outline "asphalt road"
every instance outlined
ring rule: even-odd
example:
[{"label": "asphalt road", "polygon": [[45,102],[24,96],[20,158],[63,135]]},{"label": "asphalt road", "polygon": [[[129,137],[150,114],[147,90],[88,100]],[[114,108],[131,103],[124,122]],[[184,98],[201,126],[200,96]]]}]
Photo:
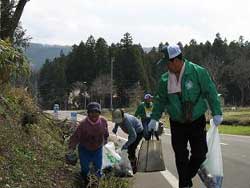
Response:
[{"label": "asphalt road", "polygon": [[[223,184],[223,188],[250,188],[250,136],[222,135],[221,135],[221,144],[223,159],[223,165],[224,175]],[[175,167],[172,148],[171,147],[171,140],[170,142],[171,136],[169,130],[166,130],[165,134],[162,138],[164,155],[167,167],[170,172],[176,177],[178,177]],[[199,186],[199,178],[196,178],[194,187]]]},{"label": "asphalt road", "polygon": [[[223,184],[223,188],[250,188],[250,137],[246,136],[221,135],[221,145],[223,158],[224,176]],[[175,166],[174,158],[174,154],[171,145],[171,136],[169,130],[167,129],[164,134],[161,138],[162,142],[163,153],[167,170],[162,172],[150,173],[137,173],[133,181],[134,183],[133,188],[178,188],[178,178]],[[70,111],[59,111],[59,119],[70,118]],[[194,180],[194,188],[201,188],[200,181],[197,176]],[[126,139],[126,134],[125,136],[122,132],[118,132],[118,135]],[[112,129],[113,123],[109,122],[110,132]],[[78,115],[78,120],[81,120],[84,116]],[[46,112],[52,113],[52,111],[48,111]]]}]

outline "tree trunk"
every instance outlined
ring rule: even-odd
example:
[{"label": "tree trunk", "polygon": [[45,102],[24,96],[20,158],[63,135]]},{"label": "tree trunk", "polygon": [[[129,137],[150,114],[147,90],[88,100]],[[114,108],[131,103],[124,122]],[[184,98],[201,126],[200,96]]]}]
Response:
[{"label": "tree trunk", "polygon": [[244,102],[245,94],[244,87],[240,87],[241,95],[241,106],[244,106]]},{"label": "tree trunk", "polygon": [[24,8],[26,4],[29,0],[19,0],[16,6],[14,13],[12,13],[13,8],[14,8],[12,4],[11,4],[9,0],[1,0],[2,4],[1,5],[1,13],[0,32],[0,37],[1,39],[5,39],[10,38],[8,39],[13,40],[15,30],[18,25],[20,19]]}]

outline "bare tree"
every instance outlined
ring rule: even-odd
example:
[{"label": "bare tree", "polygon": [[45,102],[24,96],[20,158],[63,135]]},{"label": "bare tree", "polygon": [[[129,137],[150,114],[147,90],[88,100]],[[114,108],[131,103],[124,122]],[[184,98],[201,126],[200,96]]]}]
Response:
[{"label": "bare tree", "polygon": [[141,102],[144,92],[144,91],[140,83],[141,82],[138,82],[136,83],[132,86],[130,88],[126,89],[126,92],[129,96],[129,101],[130,105],[135,107]]},{"label": "bare tree", "polygon": [[205,58],[204,57],[203,64],[205,68],[207,68],[208,71],[211,77],[215,83],[218,90],[219,91],[224,93],[225,92],[225,86],[223,85],[222,78],[223,75],[222,75],[224,67],[225,67],[224,62],[218,61],[214,56],[210,54],[210,55]]},{"label": "bare tree", "polygon": [[246,92],[250,85],[250,60],[248,60],[246,56],[241,56],[243,57],[238,58],[230,68],[230,74],[231,80],[239,87],[241,94],[241,96],[240,105],[243,106],[245,105],[246,93]]},{"label": "bare tree", "polygon": [[[99,99],[102,102],[99,103],[102,103],[103,100],[104,102],[105,97],[109,96],[110,94],[111,82],[110,75],[106,74],[104,74],[95,79],[90,89],[91,97],[96,98],[94,99]],[[115,91],[114,88],[113,91]],[[113,85],[112,87],[114,87]]]}]

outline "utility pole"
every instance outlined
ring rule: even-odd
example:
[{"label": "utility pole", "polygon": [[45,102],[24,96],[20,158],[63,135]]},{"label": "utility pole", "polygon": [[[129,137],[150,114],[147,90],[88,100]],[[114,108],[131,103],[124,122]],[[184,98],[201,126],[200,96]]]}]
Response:
[{"label": "utility pole", "polygon": [[87,86],[87,82],[85,81],[83,82],[84,86],[84,109],[86,109],[86,96]]},{"label": "utility pole", "polygon": [[111,57],[111,82],[110,86],[111,84],[110,89],[110,108],[112,111],[113,107],[113,99],[112,101],[113,97],[113,67],[114,57]]}]

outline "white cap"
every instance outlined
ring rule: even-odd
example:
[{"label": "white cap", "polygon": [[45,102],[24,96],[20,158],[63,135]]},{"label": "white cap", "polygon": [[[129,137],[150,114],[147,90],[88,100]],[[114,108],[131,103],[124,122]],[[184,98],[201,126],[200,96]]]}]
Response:
[{"label": "white cap", "polygon": [[180,48],[179,45],[171,45],[167,46],[167,47],[169,58],[169,59],[173,59],[174,58],[180,54],[182,53]]}]

